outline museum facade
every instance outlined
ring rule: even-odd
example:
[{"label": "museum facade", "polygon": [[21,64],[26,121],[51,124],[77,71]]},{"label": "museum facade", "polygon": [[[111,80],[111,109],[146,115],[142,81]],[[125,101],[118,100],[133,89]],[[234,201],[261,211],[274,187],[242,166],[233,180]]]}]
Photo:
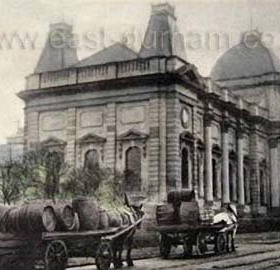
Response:
[{"label": "museum facade", "polygon": [[194,190],[197,201],[202,205],[217,209],[223,204],[231,202],[236,204],[241,215],[274,215],[280,204],[279,146],[280,130],[280,92],[279,88],[280,70],[277,57],[260,43],[250,49],[243,41],[225,53],[216,63],[209,78],[203,78],[198,72],[195,66],[187,61],[183,41],[178,35],[174,38],[177,29],[174,8],[168,4],[153,5],[143,44],[139,52],[134,52],[123,44],[117,43],[79,62],[75,48],[54,48],[50,41],[52,31],[72,37],[72,27],[65,23],[51,25],[50,34],[35,71],[26,78],[26,89],[18,94],[25,103],[25,150],[41,145],[64,153],[66,162],[77,167],[96,165],[111,168],[126,173],[125,182],[126,191],[136,200],[145,200],[146,204],[154,205],[165,200],[169,191],[183,189]]}]

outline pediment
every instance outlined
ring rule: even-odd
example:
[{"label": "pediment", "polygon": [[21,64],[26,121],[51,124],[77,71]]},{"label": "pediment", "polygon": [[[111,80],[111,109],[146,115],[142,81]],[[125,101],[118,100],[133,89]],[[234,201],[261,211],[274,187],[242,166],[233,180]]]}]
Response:
[{"label": "pediment", "polygon": [[184,79],[200,86],[203,87],[205,86],[204,78],[199,74],[196,67],[190,64],[185,64],[176,70],[176,74],[177,73],[184,77]]},{"label": "pediment", "polygon": [[67,143],[63,140],[59,139],[55,137],[50,137],[46,139],[41,142],[40,144],[45,147],[63,146],[67,145],[65,144]]},{"label": "pediment", "polygon": [[106,142],[106,138],[99,136],[93,133],[90,133],[85,135],[79,139],[77,141],[78,144],[82,144],[95,143],[104,143]]},{"label": "pediment", "polygon": [[148,138],[148,134],[144,133],[134,129],[132,129],[122,134],[117,138],[120,140],[146,140]]}]

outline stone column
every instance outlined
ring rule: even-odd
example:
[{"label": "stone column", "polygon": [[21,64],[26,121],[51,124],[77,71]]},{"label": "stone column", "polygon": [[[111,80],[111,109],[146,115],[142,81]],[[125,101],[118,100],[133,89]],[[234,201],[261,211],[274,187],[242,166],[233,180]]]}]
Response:
[{"label": "stone column", "polygon": [[28,124],[27,117],[26,108],[24,108],[24,148],[23,150],[25,154],[28,150]]},{"label": "stone column", "polygon": [[213,135],[211,133],[212,115],[208,113],[205,116],[204,141],[205,140],[205,190],[205,198],[206,202],[213,202],[213,185],[212,181],[213,181],[212,160],[212,140],[211,136]]},{"label": "stone column", "polygon": [[260,195],[259,174],[259,149],[258,151],[259,145],[259,137],[257,128],[258,128],[256,124],[252,127],[250,135],[250,152],[251,170],[250,177],[251,189],[252,209],[252,213],[253,215],[257,215],[259,211],[260,203]]},{"label": "stone column", "polygon": [[113,171],[116,167],[116,104],[114,103],[111,103],[107,104],[107,109],[105,122],[106,126],[106,136],[107,140],[105,146],[105,157],[104,162],[108,168],[113,169]]},{"label": "stone column", "polygon": [[149,148],[149,164],[148,171],[149,175],[148,177],[149,181],[148,188],[149,197],[160,202],[166,201],[167,196],[166,191],[166,103],[163,92],[162,97],[160,94],[158,97],[150,99],[149,104],[149,121],[150,125]]},{"label": "stone column", "polygon": [[164,94],[160,99],[159,107],[159,121],[160,125],[159,130],[159,151],[160,149],[159,157],[160,155],[159,163],[160,161],[159,168],[159,175],[160,179],[159,188],[159,200],[162,201],[166,201],[167,199],[167,192],[166,171],[166,98]]},{"label": "stone column", "polygon": [[244,165],[243,146],[243,135],[242,131],[239,131],[237,135],[238,136],[237,141],[237,153],[238,171],[238,204],[239,206],[243,206],[245,205],[245,201],[244,182]]},{"label": "stone column", "polygon": [[270,156],[270,165],[271,177],[270,181],[271,187],[271,205],[274,209],[274,207],[279,207],[280,200],[279,195],[279,185],[278,180],[279,179],[278,172],[279,174],[278,165],[278,150],[277,145],[278,147],[277,139],[275,138],[273,138],[269,140]]},{"label": "stone column", "polygon": [[229,125],[228,120],[224,120],[224,122],[222,124],[222,203],[225,204],[230,202],[230,198],[229,181],[229,146],[228,148],[229,141],[228,136],[228,131]]},{"label": "stone column", "polygon": [[166,107],[166,164],[167,186],[167,192],[174,190],[178,190],[181,189],[181,168],[180,145],[180,106],[179,99],[176,94],[177,93],[172,92],[167,94]]},{"label": "stone column", "polygon": [[69,108],[67,112],[67,138],[66,155],[66,159],[69,165],[75,166],[75,154],[76,130],[76,108]]}]

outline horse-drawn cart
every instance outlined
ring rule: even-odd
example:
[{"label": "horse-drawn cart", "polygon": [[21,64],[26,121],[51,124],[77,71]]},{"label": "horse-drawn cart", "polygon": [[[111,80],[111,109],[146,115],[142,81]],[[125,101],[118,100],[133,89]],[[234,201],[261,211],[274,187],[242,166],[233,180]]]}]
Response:
[{"label": "horse-drawn cart", "polygon": [[234,243],[234,238],[237,228],[237,214],[234,206],[226,205],[221,209],[220,213],[215,214],[213,209],[201,206],[198,203],[195,199],[194,191],[182,190],[180,191],[173,191],[168,194],[167,203],[161,204],[158,205],[156,214],[157,220],[157,230],[159,233],[159,243],[161,256],[166,259],[170,252],[172,246],[183,245],[184,249],[184,255],[188,256],[192,255],[194,246],[197,255],[204,255],[209,249],[211,245],[216,254],[221,254],[235,250]]},{"label": "horse-drawn cart", "polygon": [[[116,228],[111,228],[107,230],[86,231],[76,232],[47,232],[39,234],[29,235],[20,235],[2,234],[0,237],[0,269],[14,270],[15,269],[29,269],[64,270],[67,265],[68,258],[75,257],[94,257],[96,264],[98,270],[106,270],[110,268],[111,263],[115,263],[115,254],[122,244],[133,235],[143,219],[141,218],[131,225],[124,226]],[[4,264],[5,268],[1,268]]]},{"label": "horse-drawn cart", "polygon": [[193,247],[195,247],[196,253],[198,255],[203,255],[210,250],[209,247],[211,244],[216,254],[222,254],[227,252],[231,252],[235,249],[234,246],[234,238],[233,236],[236,225],[227,225],[224,223],[217,224],[202,224],[192,225],[188,224],[174,225],[166,225],[158,226],[157,230],[159,233],[160,239],[159,237],[160,252],[161,256],[166,259],[169,255],[172,246],[183,245],[184,249],[184,256],[191,256],[193,253]]}]

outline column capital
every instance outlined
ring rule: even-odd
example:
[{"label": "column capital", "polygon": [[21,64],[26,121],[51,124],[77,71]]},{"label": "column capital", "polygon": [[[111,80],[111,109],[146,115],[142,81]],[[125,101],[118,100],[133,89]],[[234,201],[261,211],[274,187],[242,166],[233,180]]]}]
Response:
[{"label": "column capital", "polygon": [[269,143],[269,147],[272,148],[277,148],[278,144],[278,139],[275,137],[270,137],[268,141]]},{"label": "column capital", "polygon": [[222,121],[221,125],[221,129],[222,133],[227,133],[229,129],[231,126],[230,119],[229,121],[228,117],[225,117]]},{"label": "column capital", "polygon": [[237,138],[239,139],[243,139],[245,134],[245,128],[243,124],[238,124],[237,129]]},{"label": "column capital", "polygon": [[204,123],[205,127],[207,127],[211,126],[212,123],[214,119],[214,115],[213,110],[209,109],[205,112],[204,117]]}]

